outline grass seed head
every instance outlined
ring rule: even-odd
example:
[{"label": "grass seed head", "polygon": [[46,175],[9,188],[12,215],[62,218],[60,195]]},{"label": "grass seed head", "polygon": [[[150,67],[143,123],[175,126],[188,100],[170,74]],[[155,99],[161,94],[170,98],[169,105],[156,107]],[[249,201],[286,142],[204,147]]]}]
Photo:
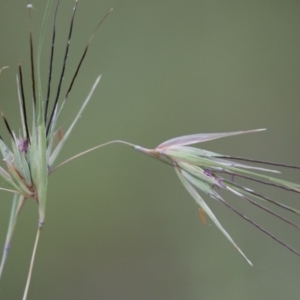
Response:
[{"label": "grass seed head", "polygon": [[236,179],[241,178],[297,193],[300,193],[300,184],[292,183],[266,174],[269,173],[279,173],[278,171],[237,162],[242,161],[299,169],[300,167],[290,166],[282,164],[254,160],[228,156],[197,148],[189,146],[190,145],[215,139],[264,130],[264,129],[246,131],[223,133],[201,134],[188,135],[169,140],[161,144],[152,150],[136,146],[135,149],[170,165],[174,168],[181,182],[200,207],[201,215],[201,221],[205,212],[215,224],[233,245],[252,266],[250,261],[240,249],[220,223],[200,194],[206,195],[214,199],[224,205],[245,220],[276,241],[294,253],[300,256],[300,253],[279,239],[271,233],[249,218],[239,211],[228,202],[221,197],[220,192],[225,190],[255,206],[269,214],[294,227],[300,230],[300,226],[263,205],[268,202],[282,209],[299,215],[299,210],[292,208],[283,203],[276,201],[258,193],[246,186],[243,186],[237,183]]}]

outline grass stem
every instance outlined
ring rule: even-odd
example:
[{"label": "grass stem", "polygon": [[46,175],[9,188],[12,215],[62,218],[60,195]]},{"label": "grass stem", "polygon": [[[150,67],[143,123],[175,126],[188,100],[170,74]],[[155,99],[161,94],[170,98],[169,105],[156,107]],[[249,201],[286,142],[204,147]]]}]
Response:
[{"label": "grass stem", "polygon": [[28,295],[29,287],[32,275],[33,268],[36,252],[39,239],[40,235],[40,234],[42,227],[39,225],[37,232],[34,246],[31,259],[30,266],[27,278],[27,280],[23,296],[22,300],[26,300]]},{"label": "grass stem", "polygon": [[119,140],[113,140],[99,145],[84,151],[76,155],[75,155],[64,161],[49,171],[49,174],[53,173],[55,171],[59,168],[71,161],[79,157],[89,153],[100,148],[107,146],[111,144],[118,143],[127,145],[132,147],[136,147],[137,146],[133,144],[125,141]]}]

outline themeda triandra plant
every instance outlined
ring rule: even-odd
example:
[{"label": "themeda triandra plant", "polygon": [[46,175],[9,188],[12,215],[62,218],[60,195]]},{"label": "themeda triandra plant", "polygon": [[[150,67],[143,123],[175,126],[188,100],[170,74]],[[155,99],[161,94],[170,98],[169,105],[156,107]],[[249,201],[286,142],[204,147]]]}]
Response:
[{"label": "themeda triandra plant", "polygon": [[[101,76],[97,78],[88,95],[66,133],[63,136],[57,124],[58,119],[70,93],[95,32],[91,36],[86,46],[67,90],[67,93],[61,97],[61,89],[65,73],[73,27],[78,1],[76,0],[72,15],[64,58],[57,88],[53,90],[51,85],[53,61],[54,57],[56,30],[56,18],[59,5],[59,0],[57,3],[54,15],[53,33],[52,37],[48,79],[46,94],[45,96],[42,91],[42,83],[40,71],[41,53],[46,24],[50,11],[51,1],[47,2],[36,58],[35,59],[34,52],[32,30],[30,24],[29,38],[30,52],[32,103],[32,121],[30,122],[27,117],[28,102],[25,98],[25,88],[23,84],[23,74],[22,67],[19,63],[18,69],[17,82],[20,112],[22,128],[18,135],[10,128],[8,120],[1,111],[1,115],[11,140],[11,147],[0,137],[0,148],[7,170],[0,167],[0,176],[11,189],[3,189],[14,193],[9,225],[0,267],[0,277],[1,277],[7,257],[10,246],[11,240],[18,216],[23,206],[28,199],[33,199],[38,204],[39,223],[28,277],[24,293],[23,299],[26,299],[27,295],[37,246],[40,234],[45,218],[45,214],[48,176],[57,157],[84,109],[89,101],[96,87],[100,80]],[[28,4],[29,18],[31,22],[31,16],[32,4]],[[97,30],[108,14],[101,21],[96,28]]]},{"label": "themeda triandra plant", "polygon": [[[240,134],[262,131],[256,130],[226,133],[199,134],[189,135],[172,139],[161,144],[153,150],[144,148],[124,141],[118,140],[108,142],[87,150],[55,166],[54,164],[57,157],[87,104],[100,80],[100,75],[96,80],[77,114],[66,133],[63,135],[58,125],[58,119],[70,93],[95,32],[93,33],[86,46],[65,95],[61,96],[61,89],[64,77],[78,1],[76,0],[72,15],[64,58],[58,86],[54,89],[51,84],[56,32],[56,18],[59,4],[58,0],[55,8],[48,78],[45,96],[43,93],[40,67],[43,39],[52,1],[48,0],[45,12],[35,59],[32,32],[31,28],[29,33],[32,103],[32,111],[33,121],[27,119],[28,99],[25,100],[22,66],[18,66],[17,82],[22,129],[18,135],[11,129],[7,120],[1,111],[1,115],[11,140],[11,146],[0,137],[0,148],[6,168],[0,167],[0,176],[9,188],[0,189],[14,193],[10,218],[0,269],[0,279],[2,274],[10,246],[13,233],[20,211],[27,200],[32,199],[37,203],[39,218],[37,233],[31,260],[29,272],[23,298],[27,298],[34,260],[41,229],[45,220],[45,211],[47,195],[47,180],[49,175],[65,164],[83,155],[100,148],[115,143],[122,143],[159,160],[174,168],[180,180],[199,206],[201,219],[204,223],[206,213],[209,217],[246,260],[252,265],[250,261],[234,242],[200,195],[199,191],[223,204],[244,219],[294,253],[300,256],[298,252],[240,212],[220,195],[221,190],[226,190],[281,220],[299,229],[300,226],[294,223],[265,206],[267,202],[295,214],[299,215],[300,211],[258,193],[253,190],[238,183],[238,177],[300,194],[300,184],[292,183],[265,174],[278,172],[273,170],[242,164],[240,161],[299,169],[300,167],[223,155],[189,146],[197,143]],[[32,4],[27,5],[31,21]],[[96,26],[96,31],[108,14]]]}]

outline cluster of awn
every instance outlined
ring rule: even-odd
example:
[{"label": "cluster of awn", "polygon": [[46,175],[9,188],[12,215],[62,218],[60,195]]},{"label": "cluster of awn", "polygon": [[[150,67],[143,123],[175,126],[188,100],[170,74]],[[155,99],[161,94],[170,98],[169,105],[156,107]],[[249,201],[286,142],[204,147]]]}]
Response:
[{"label": "cluster of awn", "polygon": [[[278,171],[246,164],[241,162],[259,163],[268,165],[299,169],[300,167],[224,155],[190,146],[198,143],[235,135],[260,131],[264,129],[225,133],[199,134],[187,135],[169,140],[161,144],[154,149],[148,149],[120,140],[114,140],[87,150],[55,166],[55,161],[83,111],[90,100],[100,80],[101,76],[97,78],[81,107],[67,131],[62,136],[58,121],[61,113],[67,101],[91,42],[96,31],[109,13],[100,21],[85,48],[65,95],[61,95],[61,88],[63,82],[78,1],[76,0],[72,15],[63,64],[58,85],[55,90],[52,86],[52,69],[55,49],[56,25],[56,18],[59,5],[59,0],[55,8],[46,96],[43,92],[40,69],[42,47],[46,24],[50,14],[52,1],[48,0],[41,29],[40,37],[35,58],[31,25],[29,32],[30,57],[31,73],[32,113],[33,119],[29,122],[27,116],[28,102],[25,98],[25,91],[22,66],[18,65],[17,83],[20,112],[22,126],[19,136],[12,130],[6,117],[0,112],[10,137],[10,145],[0,137],[0,148],[6,168],[0,167],[0,177],[8,187],[0,189],[14,193],[12,203],[11,214],[0,267],[0,278],[1,278],[9,250],[12,237],[18,217],[23,206],[27,200],[32,199],[37,203],[39,218],[38,227],[23,299],[27,297],[36,251],[41,230],[45,220],[48,176],[70,161],[97,149],[115,143],[124,144],[140,152],[160,160],[173,168],[184,186],[199,206],[201,219],[205,222],[205,213],[247,261],[251,266],[252,264],[223,227],[203,199],[201,194],[207,195],[227,207],[270,237],[294,253],[300,255],[297,251],[236,209],[220,195],[221,190],[226,190],[292,226],[300,229],[300,226],[265,206],[267,202],[289,212],[299,215],[300,211],[260,194],[249,188],[239,184],[237,179],[241,178],[293,192],[300,193],[300,184],[293,183],[267,175]],[[30,24],[32,19],[31,15],[32,5],[28,4]]]}]

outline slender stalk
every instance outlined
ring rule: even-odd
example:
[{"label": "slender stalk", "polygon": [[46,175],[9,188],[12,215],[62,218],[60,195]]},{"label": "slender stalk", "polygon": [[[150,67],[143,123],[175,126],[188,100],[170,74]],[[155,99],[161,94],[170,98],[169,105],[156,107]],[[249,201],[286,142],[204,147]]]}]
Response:
[{"label": "slender stalk", "polygon": [[[90,100],[101,78],[101,75],[99,75],[96,79],[88,95],[82,105],[79,111],[75,117],[73,121],[66,132],[63,138],[58,144],[55,149],[52,153],[48,161],[48,165],[52,166],[59,153],[67,139],[70,135],[73,129],[80,117],[81,117],[82,113]],[[53,119],[53,123],[57,122],[55,121],[57,120]],[[55,124],[52,125],[55,126]]]},{"label": "slender stalk", "polygon": [[4,268],[8,255],[10,248],[12,236],[14,231],[18,215],[23,205],[25,200],[24,196],[15,194],[13,200],[10,216],[8,228],[5,242],[1,261],[0,266],[0,279],[1,279]]},{"label": "slender stalk", "polygon": [[118,143],[124,144],[132,147],[136,147],[137,146],[133,144],[125,141],[119,140],[113,140],[99,145],[84,151],[64,161],[58,165],[54,168],[49,171],[49,174],[53,173],[55,171],[59,168],[71,161],[79,157],[89,153],[100,148],[107,146],[111,144]]},{"label": "slender stalk", "polygon": [[37,231],[37,232],[34,246],[31,259],[29,270],[27,278],[27,280],[22,300],[26,300],[28,295],[29,287],[32,275],[33,268],[36,252],[40,235],[41,230],[42,228],[40,224]]},{"label": "slender stalk", "polygon": [[19,195],[21,195],[21,193],[17,191],[5,188],[0,188],[0,190],[12,193]]}]

